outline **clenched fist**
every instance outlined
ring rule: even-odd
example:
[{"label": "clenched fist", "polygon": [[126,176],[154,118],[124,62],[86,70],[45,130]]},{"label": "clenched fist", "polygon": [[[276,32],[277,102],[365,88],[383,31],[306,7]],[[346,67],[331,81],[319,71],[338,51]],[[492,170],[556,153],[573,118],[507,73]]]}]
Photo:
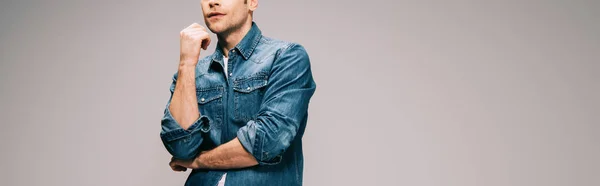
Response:
[{"label": "clenched fist", "polygon": [[211,41],[209,34],[204,27],[196,23],[194,23],[189,26],[180,32],[180,65],[189,66],[187,65],[196,66],[197,62],[200,55],[200,48],[206,50]]}]

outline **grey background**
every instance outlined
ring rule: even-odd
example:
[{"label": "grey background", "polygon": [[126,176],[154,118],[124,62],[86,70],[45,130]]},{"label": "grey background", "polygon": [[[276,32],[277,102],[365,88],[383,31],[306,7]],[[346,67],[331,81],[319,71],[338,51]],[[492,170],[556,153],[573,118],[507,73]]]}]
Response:
[{"label": "grey background", "polygon": [[[309,121],[304,139],[305,161],[304,185],[376,185],[463,186],[600,185],[600,82],[600,1],[503,0],[493,1],[442,0],[386,1],[280,0],[276,1],[260,1],[255,20],[266,36],[302,43],[308,50],[318,88],[311,102]],[[0,185],[12,186],[45,185],[49,186],[74,185],[98,186],[111,185],[182,185],[188,173],[174,173],[167,165],[170,157],[159,140],[159,121],[169,95],[168,87],[178,64],[179,31],[193,22],[203,23],[199,1],[77,1],[57,0],[51,1],[13,0],[0,3],[0,146]],[[214,49],[214,43],[202,55],[210,54]]]}]

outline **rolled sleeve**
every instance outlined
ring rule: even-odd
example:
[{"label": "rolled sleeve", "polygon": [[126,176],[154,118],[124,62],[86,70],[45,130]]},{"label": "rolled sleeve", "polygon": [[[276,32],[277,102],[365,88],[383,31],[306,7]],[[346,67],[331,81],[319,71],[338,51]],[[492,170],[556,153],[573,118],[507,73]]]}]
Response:
[{"label": "rolled sleeve", "polygon": [[[273,151],[266,151],[263,147],[262,143],[265,139],[265,133],[259,130],[255,121],[251,119],[247,125],[238,130],[237,135],[238,139],[244,148],[253,155],[260,165],[274,165],[279,163],[282,159],[282,154],[273,154]],[[258,133],[259,137],[256,137]]]},{"label": "rolled sleeve", "polygon": [[248,121],[245,126],[241,127],[237,132],[238,139],[244,148],[253,155],[260,165],[273,165],[282,161],[283,154],[296,137],[299,130],[305,128],[309,101],[316,89],[316,85],[312,77],[309,58],[305,50],[301,45],[295,44],[291,44],[286,48],[281,50],[277,59],[273,65],[262,103],[256,119]]},{"label": "rolled sleeve", "polygon": [[165,109],[163,118],[161,120],[161,128],[160,137],[166,149],[174,158],[187,160],[195,158],[199,152],[199,148],[203,140],[204,133],[208,133],[210,131],[211,127],[209,118],[205,116],[201,116],[187,129],[183,129],[177,121],[173,117],[169,108],[175,84],[175,80],[174,79],[171,89],[171,97],[168,102]]}]

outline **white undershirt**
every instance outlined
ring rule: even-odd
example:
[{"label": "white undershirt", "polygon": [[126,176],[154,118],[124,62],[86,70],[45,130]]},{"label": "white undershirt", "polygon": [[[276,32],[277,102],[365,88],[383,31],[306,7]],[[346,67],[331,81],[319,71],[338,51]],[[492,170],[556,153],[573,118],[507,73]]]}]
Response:
[{"label": "white undershirt", "polygon": [[228,73],[228,58],[224,56],[223,55],[224,65],[224,69],[226,76]]},{"label": "white undershirt", "polygon": [[[225,74],[227,77],[228,73],[228,58],[224,56],[223,55],[224,63],[224,68]],[[219,181],[217,186],[223,186],[225,185],[225,181],[227,173],[225,173],[221,178]]]},{"label": "white undershirt", "polygon": [[224,186],[225,185],[225,181],[227,173],[225,173],[221,178],[219,181],[217,186]]}]

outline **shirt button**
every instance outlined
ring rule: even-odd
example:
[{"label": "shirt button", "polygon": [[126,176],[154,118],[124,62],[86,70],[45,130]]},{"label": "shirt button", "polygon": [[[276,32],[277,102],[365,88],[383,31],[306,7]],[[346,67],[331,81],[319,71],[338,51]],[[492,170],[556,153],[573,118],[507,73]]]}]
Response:
[{"label": "shirt button", "polygon": [[199,101],[204,102],[205,100],[205,98],[201,98],[201,100]]},{"label": "shirt button", "polygon": [[252,88],[248,87],[247,86],[247,90],[250,90]]},{"label": "shirt button", "polygon": [[232,76],[232,73],[229,73],[229,76]]}]

